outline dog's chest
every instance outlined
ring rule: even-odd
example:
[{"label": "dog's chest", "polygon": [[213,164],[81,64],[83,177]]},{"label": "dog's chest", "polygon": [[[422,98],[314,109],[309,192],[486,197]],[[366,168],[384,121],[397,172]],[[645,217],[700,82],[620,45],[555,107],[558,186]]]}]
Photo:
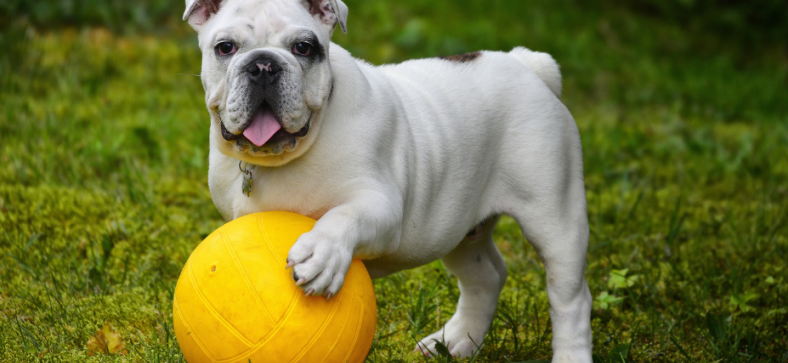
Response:
[{"label": "dog's chest", "polygon": [[[292,212],[318,219],[330,209],[339,203],[339,194],[333,192],[331,180],[305,176],[303,172],[296,169],[284,173],[276,169],[260,167],[251,168],[251,177],[241,171],[237,165],[230,167],[232,159],[221,163],[212,163],[209,173],[209,185],[214,203],[224,218],[230,220],[252,213],[275,210]],[[247,181],[251,187],[251,192],[247,195],[244,188]]]}]

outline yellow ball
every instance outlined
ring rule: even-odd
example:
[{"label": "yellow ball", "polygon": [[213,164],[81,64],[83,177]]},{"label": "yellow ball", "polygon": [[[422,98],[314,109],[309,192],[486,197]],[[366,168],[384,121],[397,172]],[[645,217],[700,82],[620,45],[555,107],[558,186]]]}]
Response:
[{"label": "yellow ball", "polygon": [[209,235],[194,251],[187,262],[178,280],[173,303],[174,330],[185,359],[190,363],[209,362],[354,362],[363,362],[372,344],[376,322],[376,303],[371,278],[359,259],[352,262],[340,292],[328,301],[322,296],[305,296],[303,290],[295,286],[291,272],[285,269],[288,251],[300,235],[312,229],[315,221],[307,217],[287,212],[264,212],[244,216],[228,223]]}]

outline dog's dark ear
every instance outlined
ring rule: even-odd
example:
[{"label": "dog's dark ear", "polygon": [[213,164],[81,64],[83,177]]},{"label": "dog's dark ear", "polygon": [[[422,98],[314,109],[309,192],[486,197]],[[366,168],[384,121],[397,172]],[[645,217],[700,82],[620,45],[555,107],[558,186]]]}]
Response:
[{"label": "dog's dark ear", "polygon": [[331,28],[331,33],[338,23],[343,33],[347,33],[346,23],[348,12],[348,7],[340,0],[305,0],[309,7],[310,13]]},{"label": "dog's dark ear", "polygon": [[186,0],[186,9],[183,16],[183,20],[188,20],[188,23],[198,32],[202,26],[210,17],[218,12],[222,4],[223,0]]}]

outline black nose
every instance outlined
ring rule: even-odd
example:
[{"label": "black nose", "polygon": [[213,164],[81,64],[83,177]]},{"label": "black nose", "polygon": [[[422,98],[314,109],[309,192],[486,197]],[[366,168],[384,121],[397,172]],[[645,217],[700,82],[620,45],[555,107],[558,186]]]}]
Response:
[{"label": "black nose", "polygon": [[258,58],[251,62],[246,68],[247,73],[251,80],[255,82],[273,82],[277,77],[282,68],[277,63],[269,58]]}]

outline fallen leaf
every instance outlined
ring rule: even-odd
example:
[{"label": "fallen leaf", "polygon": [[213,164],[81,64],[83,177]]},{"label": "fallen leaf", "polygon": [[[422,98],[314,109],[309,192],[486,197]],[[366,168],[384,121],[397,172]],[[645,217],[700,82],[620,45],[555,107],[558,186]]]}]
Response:
[{"label": "fallen leaf", "polygon": [[128,352],[125,345],[120,336],[107,322],[104,327],[93,335],[87,342],[87,354],[91,356],[102,354],[112,355],[113,354],[126,355]]}]

